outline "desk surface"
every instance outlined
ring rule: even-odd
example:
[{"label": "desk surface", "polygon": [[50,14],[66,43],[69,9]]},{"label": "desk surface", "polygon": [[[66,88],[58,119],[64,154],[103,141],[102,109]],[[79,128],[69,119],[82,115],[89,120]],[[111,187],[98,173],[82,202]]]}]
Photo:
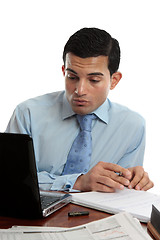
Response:
[{"label": "desk surface", "polygon": [[[107,217],[111,216],[111,215],[104,212],[99,211],[81,206],[69,203],[67,206],[65,206],[48,217],[43,219],[30,220],[24,219],[20,219],[0,216],[0,228],[3,229],[12,227],[13,225],[24,226],[35,226],[54,227],[72,227],[84,224]],[[84,216],[68,217],[68,212],[72,212],[74,211],[89,211],[89,215],[88,216]],[[146,224],[142,224],[143,228],[147,231],[147,226]]]},{"label": "desk surface", "polygon": [[[54,227],[73,227],[78,225],[85,224],[92,221],[101,219],[109,216],[111,215],[104,212],[103,212],[91,209],[76,205],[70,203],[59,210],[52,214],[48,217],[43,219],[30,220],[24,219],[20,219],[0,216],[0,228],[8,228],[14,225],[37,226]],[[90,211],[88,216],[84,216],[68,217],[68,212],[79,211],[84,211],[86,210]]]}]

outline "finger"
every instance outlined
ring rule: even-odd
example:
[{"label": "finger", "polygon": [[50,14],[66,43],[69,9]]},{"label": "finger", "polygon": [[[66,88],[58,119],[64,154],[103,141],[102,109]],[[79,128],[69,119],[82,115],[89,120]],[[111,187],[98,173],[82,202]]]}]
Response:
[{"label": "finger", "polygon": [[131,170],[132,175],[132,179],[130,185],[127,187],[131,189],[134,188],[135,188],[136,185],[141,181],[143,177],[145,172],[142,166],[136,166],[138,167],[129,168],[130,172]]},{"label": "finger", "polygon": [[131,172],[129,170],[122,167],[116,164],[110,163],[108,163],[104,162],[104,167],[107,171],[108,170],[112,171],[116,173],[121,173],[122,176],[128,179],[132,178],[131,177]]},{"label": "finger", "polygon": [[130,181],[122,176],[115,174],[117,175],[113,177],[113,181],[114,179],[115,181],[120,183],[121,184],[125,186],[128,186],[130,183]]},{"label": "finger", "polygon": [[125,186],[128,186],[130,183],[131,182],[122,175],[119,175],[119,174],[112,171],[106,170],[105,172],[106,176],[110,178],[116,182],[121,184]]},{"label": "finger", "polygon": [[124,185],[119,183],[120,182],[117,182],[114,180],[109,176],[110,177],[103,176],[99,176],[99,179],[98,177],[97,182],[102,184],[111,188],[123,190],[124,189]]},{"label": "finger", "polygon": [[91,183],[90,188],[91,191],[106,192],[114,192],[115,190],[115,189],[109,186],[104,184],[101,182],[94,182],[94,184]]},{"label": "finger", "polygon": [[153,187],[154,187],[154,183],[152,181],[148,181],[150,182],[144,186],[141,190],[146,191]]},{"label": "finger", "polygon": [[103,184],[99,183],[97,183],[94,190],[92,191],[105,192],[111,193],[115,192],[115,189]]},{"label": "finger", "polygon": [[[143,175],[139,173],[140,174],[138,174],[134,176],[132,181],[131,182],[128,187],[130,189],[135,188],[135,187],[141,180],[143,176]],[[138,189],[137,188],[137,190],[138,190]]]},{"label": "finger", "polygon": [[138,190],[142,190],[146,191],[154,186],[153,182],[150,180],[147,172],[144,172],[144,175],[141,181],[136,185],[135,189]]},{"label": "finger", "polygon": [[142,178],[139,182],[135,187],[136,190],[140,190],[150,182],[148,175],[147,171],[146,173],[145,171]]}]

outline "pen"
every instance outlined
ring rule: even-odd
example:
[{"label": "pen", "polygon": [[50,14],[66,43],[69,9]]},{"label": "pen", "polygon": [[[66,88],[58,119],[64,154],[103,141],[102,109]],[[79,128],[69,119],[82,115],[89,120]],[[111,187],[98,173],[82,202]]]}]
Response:
[{"label": "pen", "polygon": [[119,176],[123,176],[123,174],[120,170],[120,172],[113,171]]},{"label": "pen", "polygon": [[123,176],[123,173],[121,172],[120,171],[118,175],[120,176]]},{"label": "pen", "polygon": [[78,212],[68,212],[68,216],[71,216],[69,217],[74,216],[80,216],[89,215],[89,212],[87,211],[82,211]]}]

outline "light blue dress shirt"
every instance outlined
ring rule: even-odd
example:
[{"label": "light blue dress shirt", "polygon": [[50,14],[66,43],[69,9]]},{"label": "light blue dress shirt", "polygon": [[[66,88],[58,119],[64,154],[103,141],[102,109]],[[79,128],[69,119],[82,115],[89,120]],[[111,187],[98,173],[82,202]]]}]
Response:
[{"label": "light blue dress shirt", "polygon": [[[80,174],[65,175],[61,176],[65,164],[67,160],[67,156],[69,152],[73,142],[79,131],[79,125],[76,119],[75,114],[72,110],[66,98],[64,91],[44,95],[25,101],[17,106],[13,114],[7,127],[6,132],[30,134],[29,135],[33,138],[39,184],[42,189],[59,190],[63,190],[67,189],[71,190],[77,178]],[[100,161],[108,162],[118,164],[126,168],[144,164],[143,162],[145,143],[145,120],[138,114],[121,105],[110,102],[108,98],[99,108],[94,111],[97,117],[92,123],[92,140],[93,150],[89,170]]]}]

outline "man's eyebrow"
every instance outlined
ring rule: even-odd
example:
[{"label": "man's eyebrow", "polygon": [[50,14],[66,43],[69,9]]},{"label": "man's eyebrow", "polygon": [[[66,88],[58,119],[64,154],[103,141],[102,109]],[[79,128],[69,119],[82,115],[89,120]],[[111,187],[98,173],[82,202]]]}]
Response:
[{"label": "man's eyebrow", "polygon": [[100,72],[95,72],[87,74],[89,76],[98,76],[96,75],[104,76],[104,74]]},{"label": "man's eyebrow", "polygon": [[67,68],[66,71],[69,71],[77,75],[77,74],[78,73],[73,70],[69,68]]},{"label": "man's eyebrow", "polygon": [[[100,72],[95,72],[87,74],[89,76],[95,76],[99,75],[100,76],[104,76],[104,74]],[[78,73],[73,70],[69,68],[66,69],[66,70],[71,72],[77,75],[77,74]]]}]

